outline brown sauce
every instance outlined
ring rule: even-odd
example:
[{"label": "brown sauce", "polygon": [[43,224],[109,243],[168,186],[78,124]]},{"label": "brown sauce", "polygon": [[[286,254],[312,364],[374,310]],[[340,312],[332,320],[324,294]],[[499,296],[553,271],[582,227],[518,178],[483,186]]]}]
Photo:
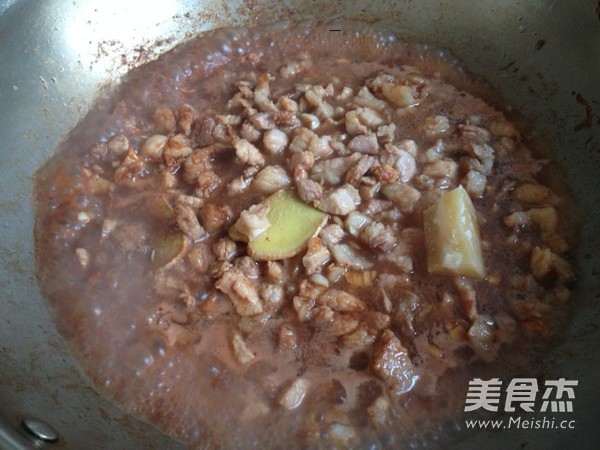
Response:
[{"label": "brown sauce", "polygon": [[[194,446],[221,448],[386,448],[445,439],[463,410],[468,379],[506,375],[534,364],[538,350],[558,334],[566,322],[571,272],[567,234],[570,219],[560,214],[570,201],[539,182],[538,172],[544,164],[531,154],[528,141],[494,105],[497,98],[488,86],[472,79],[450,55],[371,30],[335,33],[322,28],[296,26],[252,30],[226,29],[204,34],[131,73],[117,91],[101,101],[71,133],[57,153],[36,175],[36,252],[39,278],[61,331],[94,385],[126,408]],[[329,256],[310,270],[305,251],[282,261],[250,261],[245,243],[230,241],[228,232],[243,212],[269,196],[256,188],[257,173],[267,166],[279,166],[288,178],[279,188],[296,190],[305,197],[300,181],[328,178],[315,167],[329,159],[349,157],[358,152],[368,168],[361,171],[357,158],[341,174],[341,182],[323,181],[320,199],[306,202],[324,211],[327,190],[345,189],[361,196],[351,210],[372,220],[353,235],[347,213],[328,212],[327,224],[315,242]],[[484,278],[429,274],[423,231],[423,211],[458,184],[466,187],[477,212],[486,271]],[[260,313],[242,314],[226,289],[214,285],[231,272],[259,294]],[[368,267],[349,267],[334,252],[341,243],[370,261]],[[239,139],[252,144],[264,158],[262,164],[242,161]],[[281,151],[269,149],[264,137],[270,129],[280,129],[287,139]],[[156,134],[167,143],[158,154],[144,153],[144,144]],[[360,118],[353,132],[347,113],[362,108],[380,119]],[[322,139],[292,151],[293,139],[301,134]],[[206,170],[185,161],[207,154]],[[352,295],[354,306],[340,306],[339,291]],[[285,113],[280,97],[293,101],[299,110]],[[328,244],[325,232],[343,230],[339,241]],[[266,101],[256,94],[269,73]],[[364,150],[356,136],[365,136],[376,148]],[[401,185],[403,194],[396,197],[387,185]],[[381,83],[404,88],[386,91]]]}]

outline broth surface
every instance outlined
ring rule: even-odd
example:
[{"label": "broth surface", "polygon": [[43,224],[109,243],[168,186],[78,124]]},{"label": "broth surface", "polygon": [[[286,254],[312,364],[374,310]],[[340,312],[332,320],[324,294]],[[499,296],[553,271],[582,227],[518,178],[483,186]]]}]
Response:
[{"label": "broth surface", "polygon": [[[61,331],[94,384],[126,408],[192,445],[220,448],[379,448],[404,445],[426,446],[432,436],[443,440],[462,412],[469,379],[507,376],[535,364],[539,353],[566,324],[573,273],[570,262],[572,218],[565,216],[572,199],[542,183],[540,175],[547,162],[532,155],[528,139],[502,110],[493,89],[470,76],[454,58],[444,52],[373,30],[333,32],[321,27],[280,25],[261,29],[223,29],[204,34],[131,72],[120,88],[95,106],[36,177],[36,251],[39,278]],[[485,275],[479,277],[451,272],[433,274],[424,212],[461,185],[474,206]],[[291,256],[277,257],[252,249],[252,242],[276,228],[265,201],[283,190],[326,218]],[[298,216],[298,229],[309,226]]]}]

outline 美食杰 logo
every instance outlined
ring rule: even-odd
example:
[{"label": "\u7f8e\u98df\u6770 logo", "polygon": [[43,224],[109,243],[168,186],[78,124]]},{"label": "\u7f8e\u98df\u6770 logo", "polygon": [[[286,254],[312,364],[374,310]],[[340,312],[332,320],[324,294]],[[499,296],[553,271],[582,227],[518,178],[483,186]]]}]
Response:
[{"label": "\u7f8e\u98df\u6770 logo", "polygon": [[562,378],[554,380],[547,380],[541,385],[536,378],[515,378],[505,385],[498,377],[487,380],[476,378],[470,380],[464,408],[465,412],[483,411],[513,413],[531,413],[544,414],[541,416],[500,418],[496,419],[484,419],[466,420],[466,428],[501,429],[515,428],[528,429],[575,429],[575,420],[568,420],[562,415],[549,417],[547,413],[573,413],[573,405],[575,398],[575,388],[578,384],[578,380],[569,380]]},{"label": "\u7f8e\u98df\u6770 logo", "polygon": [[[501,396],[503,384],[501,380],[497,378],[486,380],[477,378],[470,381],[464,411],[474,411],[481,408],[495,412],[499,410]],[[573,412],[574,387],[578,385],[578,381],[561,378],[557,380],[549,380],[545,381],[539,412]],[[538,384],[538,380],[534,378],[514,378],[505,389],[506,396],[503,407],[505,412],[514,412],[517,406],[526,412],[534,412],[535,404],[541,390]]]}]

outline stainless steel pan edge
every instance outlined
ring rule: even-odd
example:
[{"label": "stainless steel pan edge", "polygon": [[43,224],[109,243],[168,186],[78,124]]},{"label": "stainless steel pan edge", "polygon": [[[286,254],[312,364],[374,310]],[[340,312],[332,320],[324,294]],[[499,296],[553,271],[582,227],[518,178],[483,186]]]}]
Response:
[{"label": "stainless steel pan edge", "polygon": [[0,1],[0,412],[8,425],[16,427],[23,416],[41,417],[52,424],[62,439],[47,448],[145,448],[183,448],[154,428],[128,415],[94,392],[76,366],[52,322],[35,280],[32,235],[31,175],[48,158],[65,134],[81,119],[100,90],[116,81],[126,70],[149,59],[198,32],[218,26],[264,23],[279,19],[360,20],[374,22],[421,40],[449,48],[473,70],[489,79],[512,104],[533,120],[537,129],[552,141],[584,213],[577,299],[581,304],[566,342],[551,355],[540,374],[579,380],[573,418],[577,421],[575,430],[484,432],[469,436],[460,448],[598,448],[600,437],[593,420],[598,416],[600,400],[596,351],[600,343],[598,327],[600,286],[598,282],[600,245],[598,212],[600,185],[600,15],[597,2],[588,0],[566,2],[531,0],[466,1],[403,0],[366,3],[286,0],[274,4],[266,1],[233,2],[164,0],[152,8],[140,1]]}]

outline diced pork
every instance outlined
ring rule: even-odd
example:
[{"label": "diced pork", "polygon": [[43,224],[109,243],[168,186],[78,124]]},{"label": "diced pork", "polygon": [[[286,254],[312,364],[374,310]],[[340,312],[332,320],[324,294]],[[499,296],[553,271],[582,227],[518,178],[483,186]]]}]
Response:
[{"label": "diced pork", "polygon": [[259,149],[247,140],[246,139],[234,138],[233,141],[233,145],[236,151],[236,155],[242,163],[254,166],[261,166],[265,164],[265,160],[264,156],[260,153]]},{"label": "diced pork", "polygon": [[365,307],[364,303],[357,297],[345,291],[337,289],[329,289],[318,297],[318,303],[329,308],[334,311],[346,313],[351,312],[355,312],[363,310]]},{"label": "diced pork", "polygon": [[393,249],[396,244],[396,237],[394,232],[390,227],[378,222],[372,222],[364,227],[360,234],[360,239],[368,245],[372,249],[388,253]]},{"label": "diced pork", "polygon": [[253,186],[259,191],[264,194],[272,194],[287,187],[291,184],[291,180],[287,172],[283,167],[276,165],[270,165],[265,167],[259,172],[256,175],[254,179]]},{"label": "diced pork", "polygon": [[349,169],[345,176],[345,182],[353,185],[357,186],[361,178],[376,164],[377,160],[372,156],[367,155],[363,155],[354,166]]},{"label": "diced pork", "polygon": [[356,164],[361,157],[360,153],[354,153],[348,156],[342,157],[332,158],[320,161],[316,163],[312,171],[312,178],[321,183],[326,184],[331,186],[335,186],[340,184],[344,175],[350,168]]},{"label": "diced pork", "polygon": [[382,189],[383,194],[388,198],[403,212],[412,212],[416,207],[421,197],[420,191],[409,185],[404,183],[393,183],[384,186]]},{"label": "diced pork", "polygon": [[182,202],[178,202],[174,209],[177,223],[182,232],[192,241],[197,241],[207,237],[207,231],[201,226],[195,211],[191,206]]},{"label": "diced pork", "polygon": [[270,208],[267,204],[258,204],[250,207],[249,209],[242,212],[238,220],[235,224],[235,228],[240,234],[245,235],[249,242],[251,242],[255,240],[266,231],[271,225],[267,216]]},{"label": "diced pork", "polygon": [[475,197],[475,198],[483,196],[486,187],[487,181],[487,177],[483,174],[477,171],[473,170],[469,170],[466,176],[463,178],[462,183],[465,188],[471,197]]},{"label": "diced pork", "polygon": [[383,164],[388,164],[398,170],[400,182],[406,182],[413,178],[417,171],[417,167],[415,158],[410,153],[395,146],[388,144],[382,153],[379,161]]},{"label": "diced pork", "polygon": [[263,312],[263,306],[254,283],[242,274],[234,271],[225,271],[219,279],[215,282],[215,287],[228,296],[234,306],[237,313],[242,316],[252,316]]},{"label": "diced pork", "polygon": [[346,215],[355,210],[361,202],[361,198],[357,189],[350,185],[347,184],[339,188],[330,189],[324,192],[321,199],[316,204],[317,208],[327,213],[339,215]]},{"label": "diced pork", "polygon": [[303,257],[302,262],[306,270],[306,274],[312,274],[319,271],[326,263],[330,261],[331,255],[328,249],[323,244],[319,237],[314,237],[309,240],[307,251]]},{"label": "diced pork", "polygon": [[372,373],[379,378],[397,395],[403,394],[412,390],[419,379],[418,375],[406,349],[392,331],[388,329],[382,333],[375,345],[375,350],[369,368]]},{"label": "diced pork", "polygon": [[348,148],[350,151],[373,155],[378,153],[379,149],[378,141],[376,135],[371,133],[372,134],[364,134],[358,135],[352,138],[348,144]]},{"label": "diced pork", "polygon": [[323,190],[322,186],[318,183],[310,179],[300,179],[296,184],[297,191],[301,199],[305,202],[311,204],[321,198],[323,194]]},{"label": "diced pork", "polygon": [[278,399],[278,404],[284,408],[290,410],[294,409],[300,406],[305,397],[308,390],[309,382],[305,379],[300,377],[295,379],[281,390]]},{"label": "diced pork", "polygon": [[343,230],[339,225],[335,224],[331,224],[324,227],[321,231],[319,235],[323,243],[324,244],[329,247],[340,242],[345,234]]}]

